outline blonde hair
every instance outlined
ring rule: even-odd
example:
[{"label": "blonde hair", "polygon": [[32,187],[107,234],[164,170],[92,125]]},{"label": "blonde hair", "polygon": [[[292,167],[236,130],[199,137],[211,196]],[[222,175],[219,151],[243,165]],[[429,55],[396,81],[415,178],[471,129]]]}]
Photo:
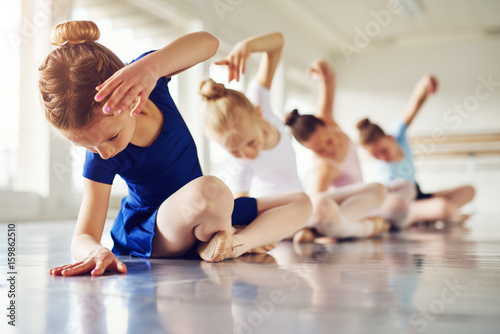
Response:
[{"label": "blonde hair", "polygon": [[207,79],[201,83],[199,92],[202,97],[202,106],[204,122],[207,129],[216,134],[221,134],[234,129],[238,121],[245,116],[257,119],[258,115],[254,105],[250,102],[244,94],[235,90],[225,88],[223,84],[217,83],[211,79]]},{"label": "blonde hair", "polygon": [[56,25],[51,34],[51,43],[58,47],[48,55],[39,68],[39,87],[42,102],[47,120],[55,127],[60,130],[83,129],[95,116],[102,115],[100,108],[106,101],[96,102],[93,98],[97,92],[95,88],[106,80],[115,72],[124,66],[120,59],[112,52],[102,45],[96,42],[100,36],[99,28],[93,21],[69,21]]}]

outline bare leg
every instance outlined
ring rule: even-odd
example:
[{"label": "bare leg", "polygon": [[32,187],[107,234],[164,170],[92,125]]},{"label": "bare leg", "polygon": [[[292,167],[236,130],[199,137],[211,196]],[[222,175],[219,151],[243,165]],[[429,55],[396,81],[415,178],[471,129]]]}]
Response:
[{"label": "bare leg", "polygon": [[433,196],[442,197],[448,200],[453,207],[459,208],[469,202],[474,198],[475,194],[475,190],[473,186],[465,185],[467,186],[462,186],[446,190],[439,191],[433,194]]},{"label": "bare leg", "polygon": [[303,193],[290,193],[288,194],[270,196],[257,199],[258,210],[259,214],[257,218],[243,230],[237,232],[233,237],[233,245],[241,245],[233,250],[227,257],[236,257],[252,249],[265,245],[279,241],[289,236],[304,226],[310,218],[312,207],[309,197]]},{"label": "bare leg", "polygon": [[158,209],[157,220],[153,242],[153,257],[161,257],[178,256],[183,254],[193,247],[197,240],[208,241],[217,231],[224,230],[232,233],[231,218],[234,202],[232,193],[220,179],[212,176],[202,176],[192,181],[180,189],[166,200]]},{"label": "bare leg", "polygon": [[389,192],[386,198],[380,207],[369,214],[372,216],[379,216],[390,222],[395,229],[403,229],[409,224],[408,217],[410,202],[416,197],[416,188],[414,183],[410,181],[402,179],[398,179],[391,182],[387,185]]},{"label": "bare leg", "polygon": [[360,183],[338,188],[333,191],[327,193],[329,197],[338,203],[341,211],[348,219],[355,220],[359,220],[368,216],[370,212],[379,207],[383,202],[387,194],[386,188],[381,183],[371,183],[367,184],[361,183]]},{"label": "bare leg", "polygon": [[[383,226],[380,226],[380,222],[375,219],[371,219],[361,221],[361,218],[366,218],[368,214],[378,203],[382,201],[376,191],[368,191],[367,193],[359,192],[360,186],[352,197],[346,196],[341,197],[342,201],[340,205],[336,203],[330,194],[324,194],[317,195],[312,198],[313,204],[313,215],[309,225],[314,228],[321,234],[335,238],[366,237],[378,234],[383,230]],[[355,212],[356,208],[356,203],[360,203],[359,212]],[[344,190],[343,195],[347,193]],[[371,188],[376,190],[376,187]]]},{"label": "bare leg", "polygon": [[474,188],[470,186],[463,186],[434,193],[432,198],[419,200],[412,202],[410,206],[410,214],[411,222],[442,220],[452,222],[458,222],[460,219],[460,211],[458,209],[473,199],[475,192]]}]

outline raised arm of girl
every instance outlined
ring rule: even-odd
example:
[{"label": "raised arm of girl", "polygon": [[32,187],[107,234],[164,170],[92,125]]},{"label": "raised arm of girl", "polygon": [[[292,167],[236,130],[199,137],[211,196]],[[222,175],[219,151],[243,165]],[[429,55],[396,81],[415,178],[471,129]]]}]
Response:
[{"label": "raised arm of girl", "polygon": [[229,83],[233,80],[239,81],[241,74],[245,74],[246,70],[246,63],[249,56],[253,53],[263,52],[259,67],[254,79],[268,89],[270,89],[275,72],[280,60],[284,43],[284,38],[281,33],[277,32],[252,37],[238,42],[227,56],[222,60],[215,62],[215,64],[228,66],[229,74],[228,79]]},{"label": "raised arm of girl", "polygon": [[436,93],[437,87],[437,82],[436,78],[430,75],[424,75],[417,84],[414,89],[410,99],[406,108],[403,114],[403,120],[407,126],[409,126],[421,108],[426,99],[428,95]]},{"label": "raised arm of girl", "polygon": [[164,76],[170,77],[183,71],[213,56],[217,50],[220,42],[212,35],[206,32],[197,32],[181,36],[166,46],[159,50],[148,55],[116,72],[107,80],[96,88],[98,91],[95,96],[95,101],[103,101],[109,94],[110,97],[103,107],[103,112],[108,113],[113,112],[118,115],[135,101],[137,102],[130,112],[131,116],[136,116],[145,106],[149,95],[155,86],[158,79]]},{"label": "raised arm of girl", "polygon": [[324,59],[318,58],[310,64],[307,70],[307,74],[315,80],[318,81],[318,89],[317,106],[315,116],[324,121],[326,125],[331,125],[335,124],[333,109],[334,105],[335,83],[335,75],[333,70],[329,64]]},{"label": "raised arm of girl", "polygon": [[[120,114],[120,110],[129,110],[134,103],[135,98],[139,99],[136,105],[132,109],[132,113],[140,112],[147,102],[150,94],[159,78],[163,76],[171,76],[213,56],[218,48],[218,39],[207,33],[201,32],[183,36],[160,50],[152,53],[133,63],[119,70],[99,87],[98,101],[103,101],[112,91],[113,93],[103,108],[114,110],[116,115]],[[125,274],[127,270],[125,264],[118,260],[114,254],[100,243],[106,218],[111,190],[111,185],[94,181],[89,179],[84,179],[84,194],[71,247],[73,256],[77,262],[55,268],[50,270],[50,274],[67,276],[81,274],[89,272],[93,275],[100,275],[107,271],[117,271]],[[117,138],[104,120],[93,123],[91,131],[99,135],[95,136],[79,131],[59,130],[72,142],[100,155],[104,159],[111,158],[106,151],[110,148],[116,149],[115,155],[128,144],[131,134],[128,139],[126,133]],[[120,132],[126,132],[124,126]]]}]

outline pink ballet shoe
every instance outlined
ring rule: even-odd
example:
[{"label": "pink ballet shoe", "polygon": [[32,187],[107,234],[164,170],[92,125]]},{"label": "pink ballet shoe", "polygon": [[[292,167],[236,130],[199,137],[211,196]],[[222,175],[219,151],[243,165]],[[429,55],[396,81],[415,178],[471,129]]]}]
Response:
[{"label": "pink ballet shoe", "polygon": [[219,231],[212,237],[210,241],[206,242],[202,242],[198,244],[197,251],[202,259],[208,262],[218,262],[224,260],[228,254],[232,251],[233,247],[233,239],[231,233],[224,231]]},{"label": "pink ballet shoe", "polygon": [[311,229],[307,228],[303,228],[295,233],[293,237],[293,242],[296,243],[307,243],[311,242],[315,239],[315,235],[313,231]]}]

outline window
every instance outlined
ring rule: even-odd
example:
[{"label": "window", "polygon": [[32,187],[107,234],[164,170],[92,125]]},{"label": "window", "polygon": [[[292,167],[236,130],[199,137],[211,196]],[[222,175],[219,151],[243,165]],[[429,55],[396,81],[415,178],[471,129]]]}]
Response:
[{"label": "window", "polygon": [[0,98],[2,102],[2,120],[0,123],[0,190],[8,190],[12,189],[17,168],[17,153],[19,142],[19,124],[20,78],[19,73],[20,69],[19,42],[21,15],[21,1],[3,2],[3,9],[0,13],[0,31],[2,32],[0,42],[0,47],[2,54],[0,64],[0,73],[2,73],[2,79],[0,83]]}]

